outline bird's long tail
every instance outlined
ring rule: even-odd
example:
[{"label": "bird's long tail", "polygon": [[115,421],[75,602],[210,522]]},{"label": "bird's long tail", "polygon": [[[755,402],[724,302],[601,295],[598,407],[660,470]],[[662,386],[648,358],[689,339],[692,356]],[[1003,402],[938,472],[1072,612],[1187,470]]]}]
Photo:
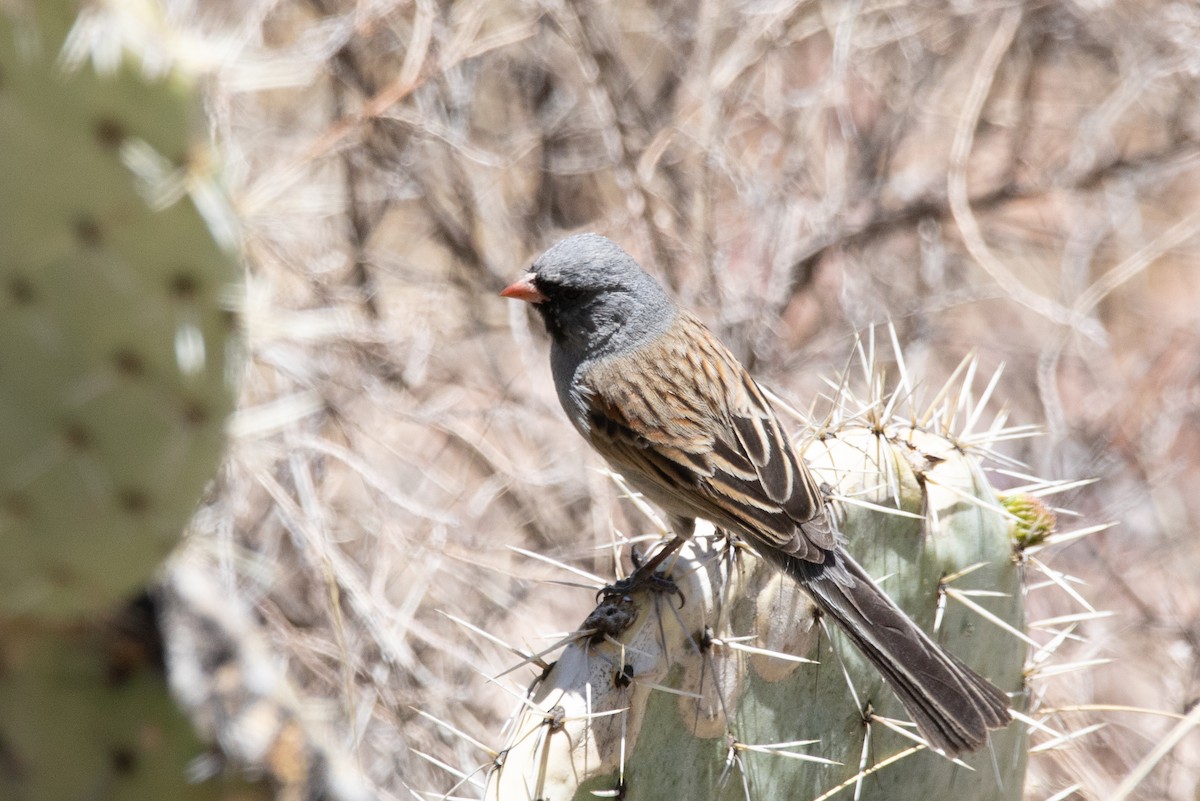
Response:
[{"label": "bird's long tail", "polygon": [[930,639],[871,579],[843,549],[831,550],[824,565],[790,559],[784,568],[804,586],[821,609],[833,619],[884,677],[930,744],[952,756],[981,747],[986,742],[989,729],[1002,728],[1011,721],[1007,695]]}]

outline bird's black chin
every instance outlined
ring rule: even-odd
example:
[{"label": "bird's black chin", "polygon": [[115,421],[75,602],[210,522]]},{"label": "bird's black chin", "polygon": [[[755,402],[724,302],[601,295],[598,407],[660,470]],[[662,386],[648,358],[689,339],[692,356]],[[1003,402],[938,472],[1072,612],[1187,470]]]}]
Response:
[{"label": "bird's black chin", "polygon": [[556,304],[549,302],[544,302],[533,306],[542,318],[548,333],[554,342],[561,344],[566,336],[560,308]]},{"label": "bird's black chin", "polygon": [[619,323],[608,318],[598,319],[591,312],[587,301],[580,303],[546,302],[534,306],[542,317],[548,333],[554,343],[564,350],[581,354],[588,353],[605,344],[619,326]]}]

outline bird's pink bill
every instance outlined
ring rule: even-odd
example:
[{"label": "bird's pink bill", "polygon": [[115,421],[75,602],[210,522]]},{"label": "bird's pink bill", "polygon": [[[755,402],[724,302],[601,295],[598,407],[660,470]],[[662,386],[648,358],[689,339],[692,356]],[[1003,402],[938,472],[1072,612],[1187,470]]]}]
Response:
[{"label": "bird's pink bill", "polygon": [[538,290],[534,282],[536,277],[535,273],[529,272],[500,292],[501,297],[516,299],[535,304],[543,302],[548,298]]}]

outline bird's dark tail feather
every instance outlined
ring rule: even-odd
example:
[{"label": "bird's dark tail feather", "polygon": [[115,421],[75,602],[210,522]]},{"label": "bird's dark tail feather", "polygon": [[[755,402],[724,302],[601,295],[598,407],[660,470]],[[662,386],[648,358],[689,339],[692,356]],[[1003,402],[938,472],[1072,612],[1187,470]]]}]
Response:
[{"label": "bird's dark tail feather", "polygon": [[929,744],[952,756],[981,747],[986,742],[989,729],[1002,728],[1010,722],[1008,698],[1004,693],[931,640],[871,579],[853,559],[840,548],[829,553],[825,565],[791,559],[784,568],[804,586],[816,602],[840,627],[886,679]]}]

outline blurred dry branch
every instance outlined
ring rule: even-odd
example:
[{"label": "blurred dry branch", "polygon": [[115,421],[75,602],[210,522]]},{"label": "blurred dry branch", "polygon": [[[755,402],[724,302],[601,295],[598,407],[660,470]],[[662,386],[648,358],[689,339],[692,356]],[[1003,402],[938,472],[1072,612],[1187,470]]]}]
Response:
[{"label": "blurred dry branch", "polygon": [[[1178,2],[809,1],[772,0],[602,3],[595,0],[255,0],[178,0],[180,26],[218,55],[208,110],[243,229],[249,285],[243,315],[249,359],[229,457],[188,549],[251,609],[299,695],[318,707],[381,798],[455,784],[414,750],[460,768],[492,759],[414,712],[416,707],[480,738],[506,714],[483,687],[515,658],[483,646],[440,613],[452,614],[511,642],[577,625],[592,595],[541,582],[551,571],[509,549],[516,545],[612,575],[611,529],[639,533],[557,409],[538,325],[494,293],[536,253],[565,232],[588,228],[612,235],[659,274],[780,394],[821,410],[822,378],[845,364],[855,330],[891,318],[913,372],[934,387],[973,349],[984,372],[1008,364],[1000,393],[1015,421],[1047,424],[1047,436],[1010,446],[1032,475],[1100,478],[1062,501],[1089,522],[1120,520],[1120,526],[1062,551],[1053,563],[1117,616],[1082,626],[1076,659],[1109,658],[1112,664],[1050,684],[1043,704],[1117,704],[1181,714],[1200,697],[1200,539],[1200,275],[1194,265],[1200,219],[1200,6]],[[1027,797],[1105,798],[1173,724],[1168,717],[1080,708],[1079,728],[1104,720],[1108,727],[1034,760]],[[1200,741],[1185,736],[1129,797],[1191,799],[1200,773]],[[1056,614],[1053,601],[1032,591],[1031,618]]]}]

